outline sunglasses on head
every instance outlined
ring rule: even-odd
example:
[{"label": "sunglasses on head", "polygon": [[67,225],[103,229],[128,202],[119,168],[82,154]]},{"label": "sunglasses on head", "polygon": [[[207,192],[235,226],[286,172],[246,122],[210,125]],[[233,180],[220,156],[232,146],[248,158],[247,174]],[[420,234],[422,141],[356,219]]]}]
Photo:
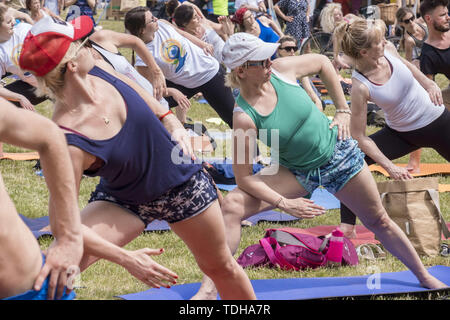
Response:
[{"label": "sunglasses on head", "polygon": [[294,51],[294,52],[298,51],[298,46],[288,46],[284,47],[280,47],[281,50],[290,51]]},{"label": "sunglasses on head", "polygon": [[408,24],[413,21],[415,20],[414,16],[408,19],[406,19],[402,21],[403,23]]},{"label": "sunglasses on head", "polygon": [[[85,38],[78,47],[75,51],[73,55],[72,59],[75,59],[80,51],[83,47],[92,48],[92,46],[91,42],[88,37],[85,37]],[[67,62],[61,70],[61,73],[64,74],[67,70]]]},{"label": "sunglasses on head", "polygon": [[267,60],[257,61],[248,61],[243,65],[248,68],[249,67],[253,66],[257,67],[261,66],[265,68],[267,68],[269,64],[270,59],[265,59]]}]

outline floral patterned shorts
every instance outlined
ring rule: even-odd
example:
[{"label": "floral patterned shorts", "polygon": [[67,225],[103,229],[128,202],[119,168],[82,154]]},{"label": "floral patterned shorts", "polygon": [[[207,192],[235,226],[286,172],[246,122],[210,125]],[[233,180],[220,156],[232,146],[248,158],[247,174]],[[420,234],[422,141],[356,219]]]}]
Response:
[{"label": "floral patterned shorts", "polygon": [[181,185],[173,188],[169,190],[158,198],[150,202],[138,205],[134,205],[126,204],[114,197],[96,189],[91,195],[89,202],[100,201],[106,201],[111,202],[130,211],[138,217],[147,225],[156,219],[160,220],[164,220],[169,223],[175,223],[190,218],[199,214],[206,210],[218,197],[216,188],[210,175],[202,170],[200,170],[191,177],[188,181]]},{"label": "floral patterned shorts", "polygon": [[296,177],[299,183],[311,194],[317,187],[322,187],[331,193],[334,194],[344,187],[349,180],[362,170],[364,163],[365,154],[359,149],[357,140],[349,139],[337,141],[335,147],[334,152],[330,160],[324,165],[319,168],[311,170],[303,170],[289,169]]}]

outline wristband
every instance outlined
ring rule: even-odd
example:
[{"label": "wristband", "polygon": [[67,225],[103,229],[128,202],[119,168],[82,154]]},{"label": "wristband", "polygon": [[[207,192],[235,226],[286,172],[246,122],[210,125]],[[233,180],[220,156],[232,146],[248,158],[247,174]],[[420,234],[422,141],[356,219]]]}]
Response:
[{"label": "wristband", "polygon": [[159,118],[160,121],[162,121],[164,117],[165,117],[170,114],[172,114],[174,113],[170,110],[164,114],[160,117]]},{"label": "wristband", "polygon": [[350,115],[352,114],[352,113],[350,109],[341,109],[343,110],[339,109],[336,109],[336,113],[346,113]]},{"label": "wristband", "polygon": [[283,199],[283,197],[281,197],[275,202],[274,207],[277,208],[278,208],[278,207],[280,203]]}]

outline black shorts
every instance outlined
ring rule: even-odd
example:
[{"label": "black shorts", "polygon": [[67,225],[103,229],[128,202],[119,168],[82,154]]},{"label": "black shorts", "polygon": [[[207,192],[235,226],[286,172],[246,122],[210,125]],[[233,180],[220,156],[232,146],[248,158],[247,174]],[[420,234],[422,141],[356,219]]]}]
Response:
[{"label": "black shorts", "polygon": [[202,170],[196,173],[186,182],[181,185],[171,189],[156,199],[147,203],[136,205],[127,204],[113,196],[96,189],[91,195],[89,203],[96,201],[107,201],[115,204],[129,211],[134,214],[139,218],[147,225],[156,219],[166,221],[169,223],[173,223],[185,220],[203,212],[218,198],[217,191],[210,175]]}]

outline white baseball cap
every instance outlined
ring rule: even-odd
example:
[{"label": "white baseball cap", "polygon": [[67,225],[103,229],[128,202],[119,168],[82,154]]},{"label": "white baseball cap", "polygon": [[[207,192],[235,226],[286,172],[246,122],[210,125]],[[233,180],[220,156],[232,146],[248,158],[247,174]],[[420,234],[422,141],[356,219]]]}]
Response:
[{"label": "white baseball cap", "polygon": [[223,48],[222,55],[222,60],[227,68],[232,69],[242,65],[248,61],[261,61],[270,58],[276,51],[280,44],[278,43],[271,43],[265,42],[255,36],[248,33],[241,33],[234,33],[226,42]]}]

